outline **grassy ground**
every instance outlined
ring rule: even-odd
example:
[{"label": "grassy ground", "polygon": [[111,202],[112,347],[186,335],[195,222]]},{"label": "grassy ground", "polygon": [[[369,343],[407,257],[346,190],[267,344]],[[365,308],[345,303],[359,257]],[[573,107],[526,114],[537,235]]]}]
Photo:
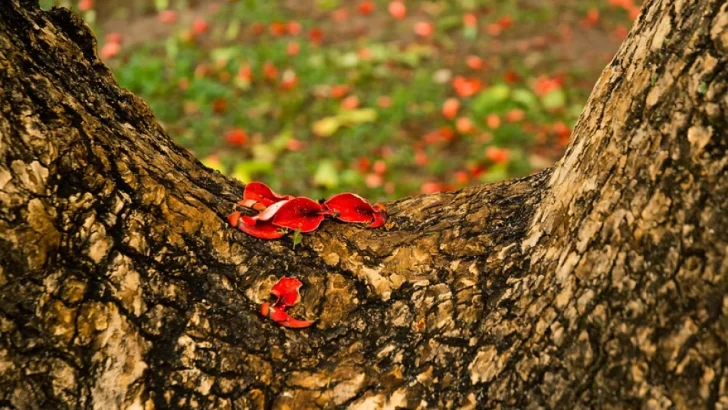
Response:
[{"label": "grassy ground", "polygon": [[620,0],[459,0],[442,1],[396,0],[243,0],[223,2],[143,1],[96,4],[89,0],[74,1],[70,6],[80,9],[101,36],[101,52],[121,83],[148,101],[170,135],[208,165],[244,181],[262,180],[281,192],[321,197],[336,191],[355,191],[375,200],[460,187],[478,182],[492,182],[546,168],[563,153],[572,127],[598,75],[626,35],[640,1]]}]

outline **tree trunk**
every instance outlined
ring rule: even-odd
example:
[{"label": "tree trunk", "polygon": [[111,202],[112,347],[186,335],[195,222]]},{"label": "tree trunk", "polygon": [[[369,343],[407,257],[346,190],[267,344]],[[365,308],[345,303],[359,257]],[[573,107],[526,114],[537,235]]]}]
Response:
[{"label": "tree trunk", "polygon": [[[0,9],[0,407],[24,409],[111,408],[301,409],[306,408],[500,408],[504,409],[571,408],[728,409],[728,3],[724,0],[649,0],[620,51],[601,76],[575,130],[569,152],[551,169],[519,180],[400,200],[387,205],[391,217],[383,229],[370,230],[328,221],[294,250],[290,240],[260,241],[231,228],[224,219],[242,192],[242,185],[208,169],[169,140],[143,101],[119,87],[96,53],[96,41],[83,22],[63,8],[42,12],[33,0],[3,0]],[[293,316],[317,320],[313,328],[288,330],[260,316],[258,310],[276,279],[288,274],[304,281],[302,301],[293,308]]]}]

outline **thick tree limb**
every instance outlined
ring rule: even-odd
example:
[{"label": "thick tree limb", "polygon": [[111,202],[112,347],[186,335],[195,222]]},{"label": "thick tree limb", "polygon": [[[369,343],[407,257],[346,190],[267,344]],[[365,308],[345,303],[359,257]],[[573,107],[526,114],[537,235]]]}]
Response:
[{"label": "thick tree limb", "polygon": [[[369,230],[328,222],[294,251],[289,241],[262,242],[229,228],[224,219],[243,190],[241,185],[205,168],[164,134],[146,104],[118,86],[96,55],[95,38],[79,19],[63,8],[43,13],[32,0],[0,2],[0,406],[12,408],[399,408],[728,408],[728,92],[728,3],[720,0],[648,1],[628,39],[601,77],[580,120],[567,155],[552,169],[521,180],[405,199],[388,205],[391,217],[384,230]],[[295,315],[318,320],[315,327],[293,332],[260,317],[257,308],[278,276],[295,275],[307,284]]]}]

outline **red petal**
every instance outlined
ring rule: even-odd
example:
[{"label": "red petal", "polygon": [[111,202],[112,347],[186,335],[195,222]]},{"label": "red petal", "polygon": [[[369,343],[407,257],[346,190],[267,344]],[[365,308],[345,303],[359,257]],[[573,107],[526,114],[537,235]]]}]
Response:
[{"label": "red petal", "polygon": [[375,210],[374,214],[374,219],[371,224],[369,224],[368,228],[377,228],[383,225],[386,221],[386,211],[383,205],[379,204],[375,204],[373,208]]},{"label": "red petal", "polygon": [[275,304],[275,306],[284,307],[288,307],[292,306],[297,302],[299,295],[299,290],[303,284],[296,278],[283,277],[271,288],[271,294],[277,297]]},{"label": "red petal", "polygon": [[271,219],[285,204],[289,202],[288,200],[282,200],[270,206],[264,210],[254,217],[256,220],[267,221]]},{"label": "red petal", "polygon": [[278,323],[287,321],[293,318],[285,312],[285,308],[273,306],[268,302],[266,302],[261,305],[260,310],[261,315],[265,316]]},{"label": "red petal", "polygon": [[261,315],[269,318],[280,325],[291,328],[303,328],[311,326],[314,322],[310,321],[295,319],[285,312],[285,308],[282,307],[270,306],[269,301],[261,305],[260,311]]},{"label": "red petal", "polygon": [[230,224],[234,227],[238,228],[240,220],[241,214],[239,211],[236,211],[228,215],[227,219]]},{"label": "red petal", "polygon": [[334,217],[344,222],[361,223],[373,223],[375,210],[364,198],[352,193],[342,193],[334,196],[325,202],[327,209],[333,213]]},{"label": "red petal", "polygon": [[278,226],[300,231],[303,232],[310,232],[316,229],[324,219],[324,215],[322,215],[323,207],[318,203],[308,198],[300,197],[285,202],[280,208],[273,219],[272,223]]},{"label": "red petal", "polygon": [[280,325],[290,328],[305,328],[310,326],[315,322],[309,321],[296,319],[284,312],[287,317],[287,319],[283,321],[277,321]]},{"label": "red petal", "polygon": [[269,187],[265,184],[260,182],[250,182],[245,186],[245,190],[243,196],[243,202],[238,204],[245,206],[253,206],[251,205],[245,205],[250,200],[256,201],[252,204],[261,203],[266,207],[267,207],[277,202],[291,198],[288,196],[283,196],[276,193]]},{"label": "red petal", "polygon": [[270,312],[270,302],[266,302],[262,304],[260,308],[260,312],[262,316],[268,317],[268,316]]},{"label": "red petal", "polygon": [[253,199],[245,199],[240,201],[237,204],[241,206],[251,208],[256,204],[259,202]]},{"label": "red petal", "polygon": [[249,218],[243,217],[238,227],[242,231],[257,238],[264,239],[278,239],[285,235],[285,230],[273,225],[268,221],[256,221],[256,223],[252,225],[246,222]]}]

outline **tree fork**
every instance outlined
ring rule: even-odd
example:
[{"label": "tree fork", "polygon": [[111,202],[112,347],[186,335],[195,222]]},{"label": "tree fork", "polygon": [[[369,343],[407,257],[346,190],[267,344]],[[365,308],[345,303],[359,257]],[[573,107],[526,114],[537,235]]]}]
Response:
[{"label": "tree fork", "polygon": [[[96,54],[96,41],[87,26],[67,9],[40,10],[34,0],[6,0],[0,8],[0,408],[48,408],[260,408],[640,408],[728,409],[728,137],[728,3],[723,0],[648,0],[620,51],[602,74],[577,125],[568,152],[554,167],[523,179],[404,199],[388,204],[390,219],[383,229],[369,230],[328,221],[293,251],[291,240],[263,242],[230,228],[224,219],[242,193],[242,185],[206,168],[168,138],[144,102],[119,86]],[[256,312],[277,277],[296,276],[305,283],[302,301],[293,308],[294,316],[317,320],[313,328],[286,330]]]}]

